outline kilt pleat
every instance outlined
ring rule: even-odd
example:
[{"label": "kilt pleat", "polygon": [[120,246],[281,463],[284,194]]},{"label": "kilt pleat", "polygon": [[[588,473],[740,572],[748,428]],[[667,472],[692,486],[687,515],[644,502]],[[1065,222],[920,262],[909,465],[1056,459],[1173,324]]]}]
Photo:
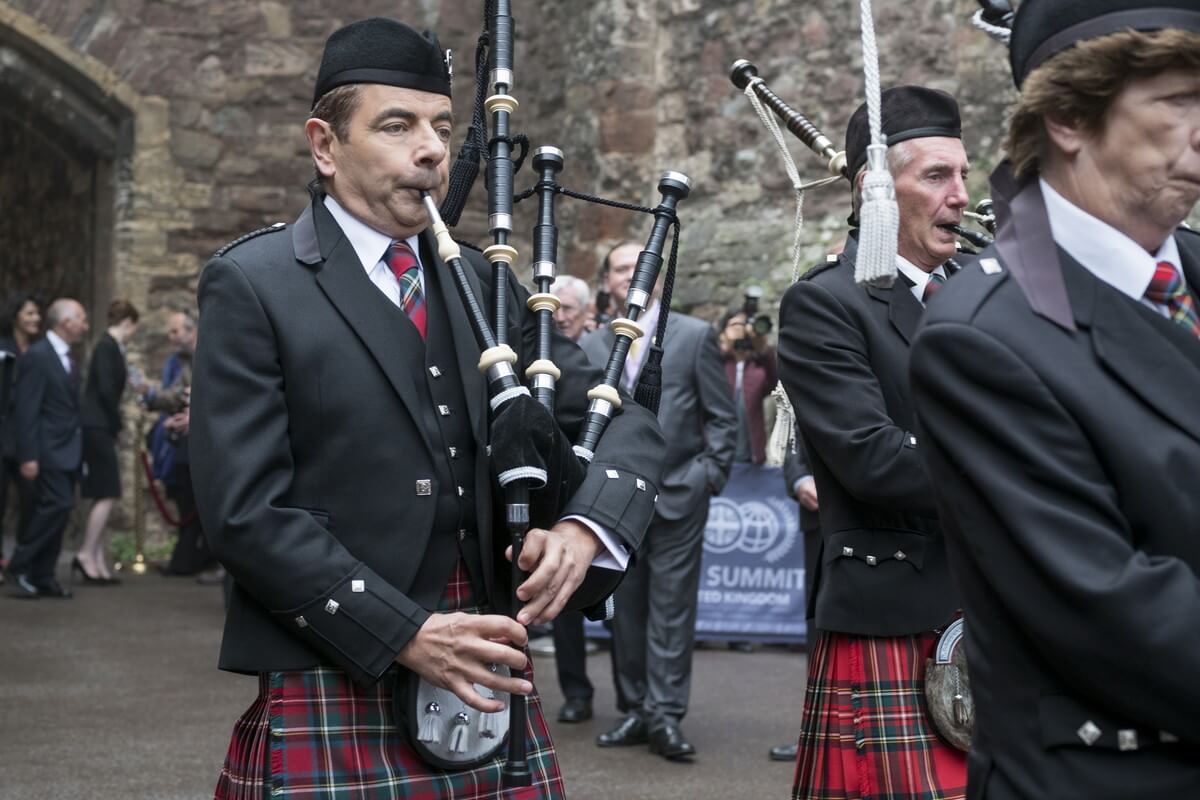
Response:
[{"label": "kilt pleat", "polygon": [[935,632],[892,638],[866,637],[822,631],[818,634],[810,660],[792,800],[962,800],[966,794],[966,756],[940,739],[927,719],[923,669],[939,638]]},{"label": "kilt pleat", "polygon": [[[534,785],[511,792],[502,788],[503,749],[500,757],[471,770],[443,770],[421,761],[396,723],[392,698],[398,670],[390,670],[375,686],[364,688],[354,683],[343,671],[329,666],[299,671],[266,673],[260,677],[260,695],[235,725],[227,758],[215,794],[216,800],[259,800],[276,797],[304,800],[559,800],[566,794],[538,693],[527,698],[527,753]],[[439,604],[439,611],[477,611],[466,571],[461,561]],[[534,680],[531,666],[524,677]]]}]

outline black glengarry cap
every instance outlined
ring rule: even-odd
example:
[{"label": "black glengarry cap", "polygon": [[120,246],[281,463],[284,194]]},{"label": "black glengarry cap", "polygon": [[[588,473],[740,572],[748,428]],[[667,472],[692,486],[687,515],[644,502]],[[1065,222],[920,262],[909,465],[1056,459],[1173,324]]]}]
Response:
[{"label": "black glengarry cap", "polygon": [[[898,86],[883,91],[881,96],[882,128],[889,146],[911,139],[934,137],[961,138],[961,120],[956,100],[944,91],[917,86]],[[851,177],[855,176],[867,161],[867,148],[871,143],[867,104],[863,103],[852,115],[847,126],[845,151]]]},{"label": "black glengarry cap", "polygon": [[1069,0],[1024,0],[1016,12],[1010,45],[1010,60],[1015,83],[1019,88],[1031,72],[1048,59],[1082,41],[1097,38],[1126,30],[1149,31],[1173,28],[1200,32],[1200,0]]},{"label": "black glengarry cap", "polygon": [[347,84],[368,83],[388,85],[451,96],[450,74],[445,55],[435,34],[429,31],[419,32],[404,23],[383,17],[373,17],[351,23],[334,32],[326,42],[315,86],[313,105],[326,93],[333,89]]}]

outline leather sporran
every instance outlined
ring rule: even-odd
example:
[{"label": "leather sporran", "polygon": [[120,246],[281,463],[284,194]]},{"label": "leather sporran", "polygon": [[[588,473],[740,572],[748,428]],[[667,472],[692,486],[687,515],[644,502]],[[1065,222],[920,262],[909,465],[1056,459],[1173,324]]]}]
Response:
[{"label": "leather sporran", "polygon": [[975,710],[970,684],[963,638],[965,634],[965,621],[961,617],[946,628],[938,639],[934,652],[934,657],[926,660],[925,681],[925,692],[928,715],[935,730],[947,743],[962,751],[969,751],[975,718]]},{"label": "leather sporran", "polygon": [[[472,769],[495,759],[507,740],[509,729],[509,699],[507,693],[499,693],[475,684],[475,688],[482,696],[501,699],[507,704],[501,712],[485,713],[466,705],[450,691],[433,686],[411,671],[402,670],[398,677],[393,697],[396,720],[412,748],[423,761],[438,768],[449,770]],[[511,673],[508,668],[492,665],[493,672],[503,669]]]}]

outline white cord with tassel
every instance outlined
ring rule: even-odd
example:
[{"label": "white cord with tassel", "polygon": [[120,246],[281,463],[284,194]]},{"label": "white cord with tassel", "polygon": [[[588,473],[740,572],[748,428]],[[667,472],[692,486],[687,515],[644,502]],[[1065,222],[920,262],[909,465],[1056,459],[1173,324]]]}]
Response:
[{"label": "white cord with tassel", "polygon": [[[754,90],[754,84],[763,80],[755,75],[748,84],[744,91],[762,122],[771,134],[781,155],[796,197],[796,207],[792,248],[792,284],[799,279],[802,254],[801,241],[804,219],[803,211],[805,190],[816,188],[841,180],[840,175],[817,180],[807,184],[803,182],[775,117],[761,102]],[[783,386],[780,382],[773,392],[776,403],[776,420],[768,442],[766,456],[768,465],[781,466],[788,454],[795,451],[795,421],[794,412]]]},{"label": "white cord with tassel", "polygon": [[894,182],[887,165],[887,143],[882,130],[881,95],[877,47],[870,0],[860,0],[864,73],[871,142],[867,149],[867,171],[864,177],[860,213],[861,229],[856,261],[855,280],[859,285],[889,288],[897,276],[896,259],[899,224],[899,214],[895,196]]}]

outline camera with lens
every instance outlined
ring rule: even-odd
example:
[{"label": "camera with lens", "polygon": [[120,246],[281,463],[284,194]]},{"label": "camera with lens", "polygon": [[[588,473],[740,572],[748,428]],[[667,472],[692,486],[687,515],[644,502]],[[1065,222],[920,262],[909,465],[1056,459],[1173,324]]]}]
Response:
[{"label": "camera with lens", "polygon": [[753,349],[753,337],[769,335],[773,329],[773,322],[770,316],[759,312],[759,304],[763,294],[762,286],[749,286],[745,291],[742,311],[746,318],[745,328],[746,332],[745,338],[736,341],[732,344],[737,349]]}]

